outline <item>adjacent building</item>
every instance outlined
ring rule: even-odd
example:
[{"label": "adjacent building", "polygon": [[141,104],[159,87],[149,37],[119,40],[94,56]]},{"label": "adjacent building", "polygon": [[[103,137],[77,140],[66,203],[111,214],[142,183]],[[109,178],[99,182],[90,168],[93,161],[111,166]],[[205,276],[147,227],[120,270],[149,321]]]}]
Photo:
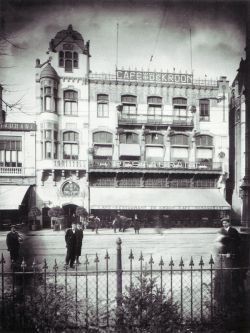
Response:
[{"label": "adjacent building", "polygon": [[236,76],[232,84],[231,91],[229,121],[229,135],[230,139],[229,162],[229,172],[227,200],[232,206],[232,219],[239,223],[241,221],[242,211],[242,194],[241,187],[243,179],[245,175],[245,113],[246,109],[244,92],[246,83],[245,72],[245,60],[242,59]]},{"label": "adjacent building", "polygon": [[36,183],[36,204],[42,211],[41,223],[45,227],[50,225],[47,213],[50,207],[58,205],[64,209],[65,215],[69,221],[77,206],[83,206],[91,213],[100,216],[103,221],[110,222],[117,212],[133,218],[135,214],[147,225],[155,225],[159,219],[167,225],[215,225],[223,215],[229,215],[230,206],[225,199],[225,185],[228,174],[228,109],[229,83],[224,75],[216,80],[196,80],[192,73],[162,72],[150,72],[142,70],[116,69],[115,74],[93,74],[90,64],[90,44],[71,25],[66,29],[58,32],[49,45],[49,59],[44,63],[36,61],[37,132],[36,159],[37,178]]},{"label": "adjacent building", "polygon": [[[35,206],[35,199],[36,167],[35,165],[36,147],[35,143],[36,139],[36,123],[23,123],[5,122],[5,112],[2,106],[0,108],[0,191],[0,228],[9,227],[11,223],[16,224],[27,222],[30,207]],[[2,105],[2,94],[0,98]]]}]

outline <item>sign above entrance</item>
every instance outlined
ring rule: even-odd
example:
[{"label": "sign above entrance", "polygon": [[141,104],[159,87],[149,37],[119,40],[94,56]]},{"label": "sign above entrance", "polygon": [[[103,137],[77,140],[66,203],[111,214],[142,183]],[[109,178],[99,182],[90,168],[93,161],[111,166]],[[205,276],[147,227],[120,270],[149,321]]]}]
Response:
[{"label": "sign above entrance", "polygon": [[119,80],[146,82],[164,83],[183,84],[193,84],[193,75],[191,74],[173,73],[151,72],[138,71],[124,70],[116,70],[116,79]]}]

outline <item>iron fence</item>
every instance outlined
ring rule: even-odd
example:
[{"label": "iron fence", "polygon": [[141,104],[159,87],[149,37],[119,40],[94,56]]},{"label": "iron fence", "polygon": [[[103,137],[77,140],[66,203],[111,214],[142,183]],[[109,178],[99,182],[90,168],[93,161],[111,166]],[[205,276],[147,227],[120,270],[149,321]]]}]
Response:
[{"label": "iron fence", "polygon": [[[132,249],[128,258],[122,256],[121,240],[117,239],[116,266],[110,265],[110,256],[108,252],[103,256],[96,255],[90,258],[87,254],[81,266],[76,265],[74,269],[68,267],[60,268],[55,258],[53,265],[48,266],[46,258],[41,265],[36,263],[35,258],[32,264],[28,266],[24,259],[19,266],[12,264],[10,270],[5,270],[6,264],[2,254],[1,261],[1,308],[2,328],[14,324],[19,327],[29,328],[34,317],[38,316],[40,325],[61,325],[65,322],[69,326],[75,328],[80,327],[87,331],[94,327],[98,329],[108,329],[117,328],[121,314],[117,309],[124,310],[124,299],[132,299],[138,290],[140,297],[138,305],[139,319],[133,322],[135,326],[142,321],[143,313],[142,298],[147,305],[147,315],[152,312],[152,307],[157,307],[155,289],[160,296],[158,302],[163,304],[164,299],[177,309],[180,322],[212,323],[218,316],[225,312],[229,315],[235,304],[243,311],[244,305],[244,278],[249,267],[233,267],[227,255],[219,255],[215,258],[211,257],[205,260],[201,257],[199,262],[194,262],[192,257],[188,263],[181,258],[178,262],[172,259],[168,262],[161,257],[159,262],[155,262],[153,256],[145,257],[142,252],[139,257],[135,258]],[[126,263],[126,269],[123,268],[123,259]]]}]

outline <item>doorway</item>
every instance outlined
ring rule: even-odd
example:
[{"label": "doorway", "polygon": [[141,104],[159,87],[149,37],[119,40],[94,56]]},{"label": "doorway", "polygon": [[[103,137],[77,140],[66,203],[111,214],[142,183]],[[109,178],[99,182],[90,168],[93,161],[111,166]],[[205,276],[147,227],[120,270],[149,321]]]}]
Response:
[{"label": "doorway", "polygon": [[77,205],[71,204],[67,204],[63,206],[64,214],[64,216],[65,224],[67,228],[71,227],[73,213],[74,215],[76,211]]}]

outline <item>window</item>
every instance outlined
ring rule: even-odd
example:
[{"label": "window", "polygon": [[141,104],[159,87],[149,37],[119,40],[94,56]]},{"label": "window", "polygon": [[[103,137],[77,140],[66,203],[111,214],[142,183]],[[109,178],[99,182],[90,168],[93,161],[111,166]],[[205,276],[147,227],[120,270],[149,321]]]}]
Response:
[{"label": "window", "polygon": [[163,138],[164,138],[162,134],[154,133],[150,133],[145,135],[145,143],[149,145],[152,144],[158,144],[163,145]]},{"label": "window", "polygon": [[78,94],[76,91],[72,90],[66,90],[68,91],[64,91],[64,114],[67,115],[73,116],[77,116],[78,112]]},{"label": "window", "polygon": [[177,98],[173,98],[173,109],[174,117],[177,118],[182,117],[186,117],[187,115],[187,99],[182,97],[175,97]]},{"label": "window", "polygon": [[106,144],[108,143],[112,144],[113,140],[113,135],[111,133],[107,132],[97,132],[93,134],[93,142],[96,143],[102,143]]},{"label": "window", "polygon": [[0,166],[11,167],[21,167],[22,165],[22,138],[20,137],[16,137],[0,136]]},{"label": "window", "polygon": [[162,114],[162,98],[157,96],[151,96],[147,98],[148,106],[148,120],[152,119],[153,120],[161,118]]},{"label": "window", "polygon": [[119,137],[119,142],[122,144],[138,144],[139,142],[139,138],[138,134],[134,133],[121,133]]},{"label": "window", "polygon": [[100,94],[98,95],[97,96],[97,117],[101,117],[100,118],[104,117],[108,117],[109,115],[109,111],[108,107],[109,99],[108,95],[104,94]]},{"label": "window", "polygon": [[44,86],[46,87],[41,88],[41,109],[42,111],[51,112],[56,112],[57,110],[57,105],[56,101],[57,97],[57,90],[55,87],[53,90],[51,86]]},{"label": "window", "polygon": [[57,143],[58,137],[58,132],[51,129],[45,129],[41,131],[41,149],[42,155],[41,153],[41,158],[50,159],[52,158],[57,159],[58,157],[58,141]]},{"label": "window", "polygon": [[61,67],[65,68],[65,72],[73,72],[73,68],[78,68],[79,64],[79,57],[77,52],[67,51],[60,51],[59,54],[59,67]]},{"label": "window", "polygon": [[63,159],[71,159],[76,160],[78,159],[79,151],[79,134],[75,132],[71,131],[67,132],[66,131],[63,135]]},{"label": "window", "polygon": [[187,146],[188,144],[188,136],[181,134],[175,134],[177,135],[172,135],[170,138],[171,145],[183,145]]},{"label": "window", "polygon": [[132,119],[136,117],[137,109],[137,97],[133,95],[123,95],[121,98],[122,106],[123,104],[122,111],[123,115],[125,115],[129,118]]},{"label": "window", "polygon": [[73,197],[78,196],[80,192],[80,188],[79,185],[74,182],[69,182],[71,181],[67,182],[63,185],[62,189],[62,193],[64,196],[68,196]]},{"label": "window", "polygon": [[207,99],[202,99],[199,101],[200,117],[200,121],[209,121],[210,117],[210,101]]},{"label": "window", "polygon": [[209,146],[209,147],[213,146],[213,138],[211,136],[205,135],[199,135],[201,136],[196,136],[196,146]]}]

